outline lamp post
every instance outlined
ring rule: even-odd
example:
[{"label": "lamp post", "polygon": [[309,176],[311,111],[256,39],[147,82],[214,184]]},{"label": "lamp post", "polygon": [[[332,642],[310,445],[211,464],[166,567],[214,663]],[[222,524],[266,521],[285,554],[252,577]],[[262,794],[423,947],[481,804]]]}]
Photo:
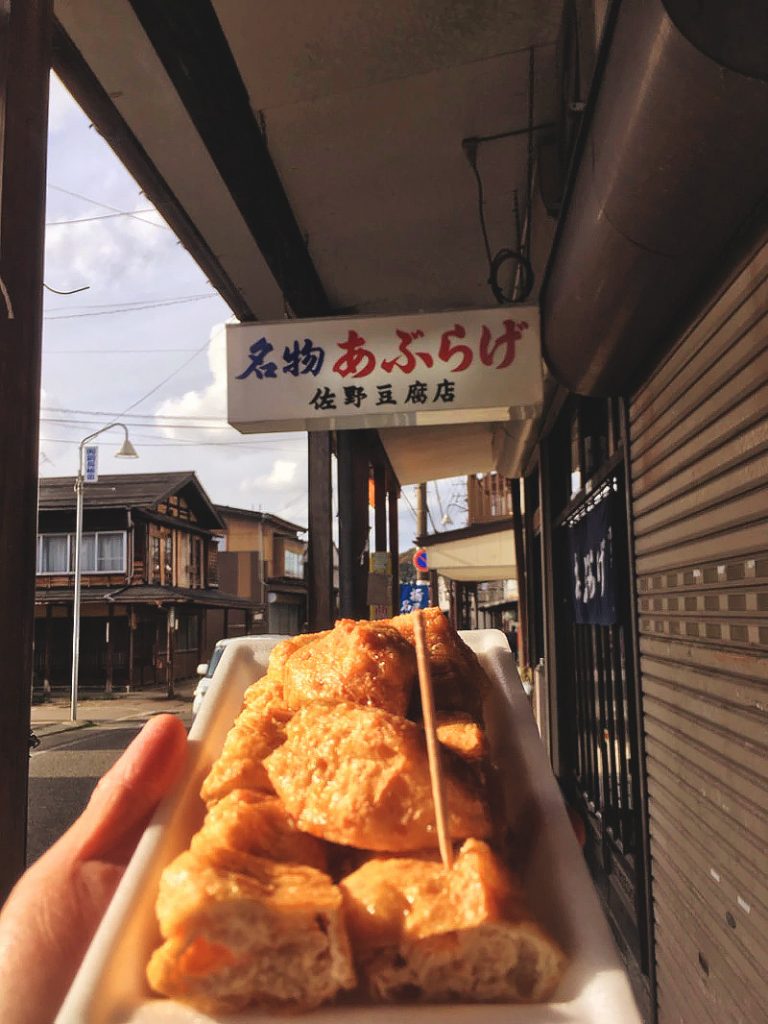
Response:
[{"label": "lamp post", "polygon": [[80,586],[83,513],[84,479],[83,457],[84,447],[87,443],[106,431],[116,427],[121,427],[125,435],[124,442],[115,456],[121,458],[137,458],[138,454],[129,439],[127,427],[122,423],[114,422],[87,436],[79,443],[78,458],[78,471],[75,482],[76,504],[76,523],[74,569],[73,625],[71,692],[71,721],[77,721],[80,627]]}]

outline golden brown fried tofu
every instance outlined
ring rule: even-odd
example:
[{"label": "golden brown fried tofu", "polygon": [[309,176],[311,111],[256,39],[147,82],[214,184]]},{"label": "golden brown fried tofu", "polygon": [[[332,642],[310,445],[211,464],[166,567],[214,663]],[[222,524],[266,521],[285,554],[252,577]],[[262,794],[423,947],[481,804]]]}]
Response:
[{"label": "golden brown fried tofu", "polygon": [[273,707],[280,708],[285,707],[283,689],[282,676],[267,674],[249,686],[245,691],[243,700],[244,706],[267,708]]},{"label": "golden brown fried tofu", "polygon": [[227,735],[221,754],[214,763],[201,788],[201,796],[208,806],[221,799],[234,789],[249,789],[272,793],[273,789],[262,763],[264,758],[285,740],[285,727],[293,714],[278,704],[268,704],[263,707],[257,703],[245,706]]},{"label": "golden brown fried tofu", "polygon": [[[425,739],[423,727],[379,709],[362,707],[347,703],[332,705],[314,703],[298,711],[286,728],[286,741],[264,761],[268,775],[283,804],[300,829],[330,841],[369,850],[403,852],[437,846],[437,837]],[[454,839],[490,834],[489,812],[477,786],[461,772],[467,768],[456,759],[443,757],[450,833]]]},{"label": "golden brown fried tofu", "polygon": [[190,851],[180,855],[163,871],[157,904],[158,923],[165,942],[153,953],[147,969],[147,979],[155,992],[184,1001],[208,1013],[234,1012],[252,1005],[297,1010],[311,1009],[332,998],[341,989],[354,987],[355,979],[343,917],[341,893],[326,875],[308,866],[278,863],[245,854],[219,851],[216,865]]},{"label": "golden brown fried tofu", "polygon": [[488,750],[487,739],[483,730],[478,723],[472,720],[471,716],[460,714],[438,714],[436,724],[436,734],[441,744],[465,760],[470,761],[481,761],[487,756]]},{"label": "golden brown fried tofu", "polygon": [[289,707],[296,709],[314,700],[343,701],[380,708],[401,715],[405,713],[417,674],[415,651],[395,629],[384,624],[364,621],[339,620],[333,629],[315,642],[297,650],[284,662],[283,673],[285,700]]},{"label": "golden brown fried tofu", "polygon": [[[436,711],[441,712],[466,712],[478,719],[482,717],[483,697],[491,685],[475,654],[464,642],[438,607],[431,607],[421,611],[424,624],[426,644],[431,670]],[[409,643],[414,644],[413,612],[382,621],[397,629]]]},{"label": "golden brown fried tofu", "polygon": [[192,839],[191,850],[198,855],[211,857],[213,851],[221,849],[237,851],[281,861],[308,865],[326,871],[328,862],[326,844],[314,837],[298,830],[277,797],[250,790],[236,789],[229,793],[209,809],[200,830]]},{"label": "golden brown fried tofu", "polygon": [[567,961],[557,945],[532,918],[517,881],[484,842],[469,838],[449,871],[437,859],[375,857],[341,882],[347,924],[360,971],[374,999],[387,1002],[402,1000],[426,1002],[460,1001],[485,1002],[499,1001],[540,1002],[550,997],[561,977]]},{"label": "golden brown fried tofu", "polygon": [[282,682],[286,662],[295,653],[304,647],[312,644],[326,635],[331,631],[327,630],[314,633],[302,634],[279,641],[272,649],[269,656],[267,674]]}]

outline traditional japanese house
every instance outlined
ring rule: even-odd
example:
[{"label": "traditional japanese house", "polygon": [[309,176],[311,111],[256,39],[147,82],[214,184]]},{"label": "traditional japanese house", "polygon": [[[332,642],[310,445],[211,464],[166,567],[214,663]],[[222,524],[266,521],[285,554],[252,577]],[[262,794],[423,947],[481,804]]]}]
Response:
[{"label": "traditional japanese house", "polygon": [[[220,588],[218,574],[218,534],[226,526],[193,472],[104,475],[84,487],[84,518],[81,553],[81,609],[80,686],[107,689],[162,684],[172,689],[174,681],[194,675],[196,665],[207,658],[214,643],[223,636],[245,633],[264,622],[261,597],[239,596]],[[69,687],[71,673],[75,510],[74,478],[41,479],[36,574],[35,686],[41,689]]]}]

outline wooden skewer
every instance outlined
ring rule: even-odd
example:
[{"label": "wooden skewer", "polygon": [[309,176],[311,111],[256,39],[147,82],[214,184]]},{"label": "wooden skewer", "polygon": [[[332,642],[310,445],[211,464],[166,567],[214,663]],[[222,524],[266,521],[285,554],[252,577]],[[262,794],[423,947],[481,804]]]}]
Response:
[{"label": "wooden skewer", "polygon": [[440,853],[445,869],[451,869],[453,864],[453,847],[449,836],[447,804],[445,793],[445,785],[435,724],[434,696],[429,661],[427,653],[424,627],[421,610],[417,609],[413,611],[414,623],[414,634],[421,699],[424,719],[431,784]]}]

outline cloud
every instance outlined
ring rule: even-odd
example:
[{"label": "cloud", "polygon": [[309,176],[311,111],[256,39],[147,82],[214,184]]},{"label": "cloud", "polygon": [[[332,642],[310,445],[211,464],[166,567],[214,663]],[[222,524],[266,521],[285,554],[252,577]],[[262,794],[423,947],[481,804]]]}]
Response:
[{"label": "cloud", "polygon": [[[207,354],[208,367],[212,378],[209,384],[201,389],[188,391],[179,397],[167,399],[160,404],[156,411],[157,417],[218,418],[225,421],[227,409],[225,323],[219,323],[212,326]],[[169,437],[180,437],[184,432],[165,427],[164,433]],[[214,435],[219,436],[221,432],[217,430]],[[232,434],[236,433],[233,427]],[[212,430],[208,432],[213,436]]]},{"label": "cloud", "polygon": [[240,488],[243,492],[249,491],[255,487],[278,491],[282,490],[296,481],[298,466],[298,462],[284,459],[275,459],[270,472],[251,479],[245,479],[241,481]]}]

